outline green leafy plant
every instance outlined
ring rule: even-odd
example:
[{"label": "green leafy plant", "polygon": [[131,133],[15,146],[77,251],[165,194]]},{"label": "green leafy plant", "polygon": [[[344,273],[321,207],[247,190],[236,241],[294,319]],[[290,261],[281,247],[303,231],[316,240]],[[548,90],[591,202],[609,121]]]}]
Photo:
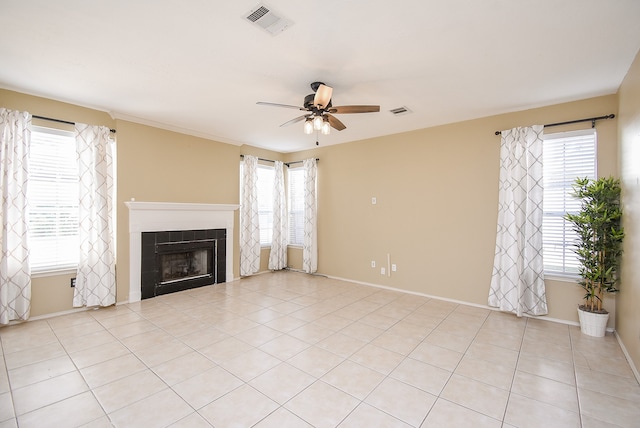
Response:
[{"label": "green leafy plant", "polygon": [[619,179],[610,177],[598,179],[577,178],[574,183],[572,196],[581,200],[581,207],[578,213],[572,214],[566,214],[565,218],[573,224],[573,229],[578,235],[575,252],[580,263],[580,284],[585,291],[585,304],[580,306],[582,310],[598,313],[608,313],[602,307],[604,294],[617,292],[618,272],[622,250],[622,243],[624,236],[624,231],[621,223],[622,213],[620,202],[621,188]]}]

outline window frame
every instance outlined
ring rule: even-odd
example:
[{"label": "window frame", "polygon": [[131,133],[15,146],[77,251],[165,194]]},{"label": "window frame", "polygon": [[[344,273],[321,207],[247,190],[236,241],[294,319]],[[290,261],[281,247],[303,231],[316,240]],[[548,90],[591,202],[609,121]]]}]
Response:
[{"label": "window frame", "polygon": [[[298,167],[289,167],[287,171],[287,202],[288,206],[287,209],[289,225],[288,226],[288,246],[293,247],[302,247],[304,244],[304,166]],[[293,201],[291,197],[296,196],[292,190],[292,186],[297,183],[292,178],[292,174],[301,174],[299,188],[297,193],[303,193],[300,195],[296,195],[301,197],[302,210],[296,209],[295,212],[301,219],[302,224],[300,233],[295,233],[296,236],[301,235],[301,241],[293,241],[291,232],[294,227],[297,231],[295,219],[297,218],[294,214],[294,207],[298,201]]]},{"label": "window frame", "polygon": [[[273,180],[275,177],[275,170],[274,166],[270,166],[259,163],[257,166],[258,170],[257,189],[256,189],[258,201],[258,215],[259,221],[260,243],[261,250],[262,249],[271,247],[272,240],[268,242],[263,242],[263,229],[264,222],[260,220],[264,215],[268,215],[270,212],[271,222],[270,235],[272,239],[273,225],[273,199],[272,195],[273,189]],[[260,180],[261,170],[264,172],[270,169],[273,173],[272,178],[269,186],[268,186],[270,194],[268,198],[268,203],[271,207],[270,211],[263,209],[261,212],[260,204],[264,204],[265,194],[260,190],[264,190],[264,180]],[[245,168],[244,165],[244,161],[240,161],[240,201],[243,201],[243,180]]]},{"label": "window frame", "polygon": [[[544,270],[545,278],[572,282],[579,278],[577,257],[568,257],[574,247],[575,235],[569,222],[563,219],[566,213],[575,213],[579,208],[579,202],[570,195],[575,178],[587,176],[591,178],[597,177],[597,133],[595,129],[585,129],[581,130],[543,134],[543,177],[545,194],[543,200],[543,254],[547,254],[544,264]],[[561,270],[553,269],[548,261],[551,257],[550,252],[555,260],[561,260]],[[562,224],[561,231],[554,235],[555,239],[550,238],[548,232],[545,239],[545,229],[559,229],[558,224]],[[554,173],[550,174],[551,165],[561,163]],[[580,163],[582,159],[592,158],[592,164]],[[552,148],[555,143],[564,145],[560,150],[556,147]],[[555,219],[555,222],[544,221],[551,218]],[[562,239],[557,239],[561,233]],[[551,151],[556,151],[552,156]],[[558,204],[562,205],[560,210]]]},{"label": "window frame", "polygon": [[[257,190],[260,239],[260,244],[261,248],[270,248],[272,244],[273,230],[273,193],[275,174],[275,167],[258,163],[258,171]],[[269,180],[265,180],[265,175],[268,171]],[[265,218],[270,227],[266,227],[264,220]],[[265,234],[267,239],[263,239]]]},{"label": "window frame", "polygon": [[[29,180],[27,189],[29,204],[28,202],[29,230],[28,235],[30,251],[30,272],[32,277],[39,277],[72,273],[77,271],[79,260],[79,184],[75,136],[75,132],[41,126],[31,126],[31,136]],[[61,162],[57,162],[55,169],[52,164],[47,165],[50,155],[42,145],[51,144],[67,144],[71,145],[65,151],[63,160],[69,162],[66,169],[60,169]],[[36,223],[35,218],[40,214],[46,215],[47,211],[34,205],[39,203],[41,208],[51,201],[42,196],[49,193],[56,193],[56,208],[48,213],[58,217],[53,223],[44,221]],[[54,242],[50,244],[46,243],[46,232],[37,237],[34,231],[53,226],[57,232],[50,236]],[[71,235],[69,228],[70,223],[60,219],[67,213],[75,209],[75,219],[71,216],[74,226]],[[42,260],[34,260],[34,254],[45,253],[57,254],[52,258],[42,258]],[[55,192],[51,192],[51,182],[56,182]],[[63,195],[67,198],[58,199],[59,195]],[[66,232],[67,244],[63,243]],[[40,171],[36,170],[36,165],[40,166]],[[71,255],[71,257],[59,257],[63,255]],[[65,187],[74,189],[65,191]],[[68,140],[64,143],[61,138]],[[34,148],[37,153],[34,157]],[[53,250],[47,246],[52,246]]]}]

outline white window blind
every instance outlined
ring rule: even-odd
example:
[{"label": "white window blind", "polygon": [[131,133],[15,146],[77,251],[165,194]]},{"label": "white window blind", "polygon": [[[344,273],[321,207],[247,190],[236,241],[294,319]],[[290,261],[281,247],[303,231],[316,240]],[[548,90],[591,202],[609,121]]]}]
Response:
[{"label": "white window blind", "polygon": [[79,197],[78,178],[78,170],[74,134],[70,132],[34,127],[31,134],[31,139],[28,192],[29,206],[29,238],[31,271],[35,273],[76,268],[79,258],[78,227],[78,201]]},{"label": "white window blind", "polygon": [[275,171],[273,167],[262,165],[258,165],[258,203],[260,234],[260,242],[261,246],[270,246],[272,241],[273,225],[273,192]]},{"label": "white window blind", "polygon": [[567,275],[574,275],[578,273],[579,264],[574,252],[576,236],[571,224],[564,219],[565,213],[575,213],[580,207],[580,201],[570,196],[573,191],[572,185],[577,177],[596,178],[596,155],[597,137],[595,129],[576,131],[544,135],[543,158],[544,203],[543,226],[543,253],[545,273]]},{"label": "white window blind", "polygon": [[297,168],[288,168],[288,189],[289,223],[289,244],[302,246],[304,242],[304,168],[301,167]]}]

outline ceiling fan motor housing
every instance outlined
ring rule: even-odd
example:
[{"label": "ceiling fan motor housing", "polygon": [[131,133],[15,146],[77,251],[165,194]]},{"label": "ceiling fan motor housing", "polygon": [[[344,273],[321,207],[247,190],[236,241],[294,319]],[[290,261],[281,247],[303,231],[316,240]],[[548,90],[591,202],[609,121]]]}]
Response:
[{"label": "ceiling fan motor housing", "polygon": [[[319,113],[319,109],[314,105],[314,102],[315,94],[310,94],[306,96],[305,96],[303,105],[305,109],[306,109],[315,113]],[[329,109],[332,105],[331,99],[326,107],[324,107],[323,110]]]}]

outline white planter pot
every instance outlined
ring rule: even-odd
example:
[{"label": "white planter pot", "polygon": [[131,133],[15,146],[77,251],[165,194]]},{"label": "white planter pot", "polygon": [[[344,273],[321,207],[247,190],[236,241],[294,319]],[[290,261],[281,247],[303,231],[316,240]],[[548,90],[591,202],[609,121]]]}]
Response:
[{"label": "white planter pot", "polygon": [[581,330],[583,334],[595,337],[602,337],[605,335],[609,314],[600,314],[583,311],[578,308],[578,312]]}]

